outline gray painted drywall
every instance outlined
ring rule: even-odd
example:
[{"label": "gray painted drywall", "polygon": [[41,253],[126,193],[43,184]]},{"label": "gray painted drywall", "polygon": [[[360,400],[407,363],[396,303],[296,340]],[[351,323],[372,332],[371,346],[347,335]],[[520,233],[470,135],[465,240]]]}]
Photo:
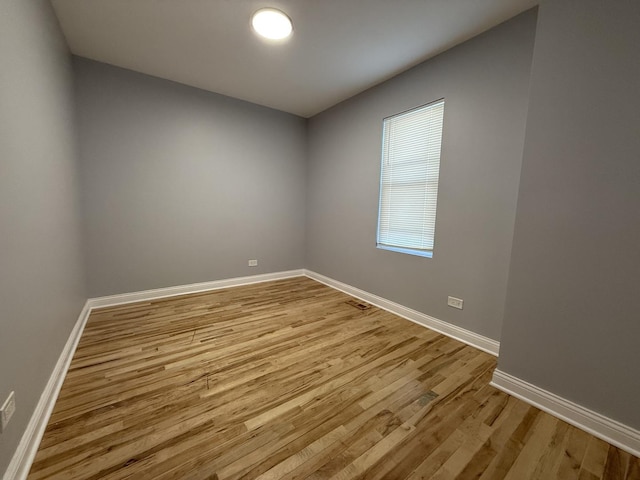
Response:
[{"label": "gray painted drywall", "polygon": [[[537,14],[531,10],[311,119],[309,123],[307,230],[306,266],[310,269],[493,339],[499,339],[503,313],[524,138],[529,78]],[[377,249],[376,244],[382,124],[382,118],[443,97],[446,101],[434,257],[430,259]],[[465,300],[464,310],[455,310],[447,306],[448,294]]]},{"label": "gray painted drywall", "polygon": [[529,109],[499,368],[524,380],[636,428],[640,428],[640,347],[640,166],[640,60],[640,3],[635,1],[555,0],[541,3],[534,55]]},{"label": "gray painted drywall", "polygon": [[16,392],[17,410],[7,429],[0,437],[0,474],[5,471],[82,307],[85,297],[80,242],[80,220],[77,185],[72,77],[70,56],[49,2],[45,0],[6,0],[0,3],[0,341],[0,404],[12,390]]},{"label": "gray painted drywall", "polygon": [[[302,268],[304,257],[306,119],[186,86],[80,58],[74,58],[79,128],[84,223],[89,295],[97,296]],[[248,259],[258,259],[258,268],[247,267]]]}]

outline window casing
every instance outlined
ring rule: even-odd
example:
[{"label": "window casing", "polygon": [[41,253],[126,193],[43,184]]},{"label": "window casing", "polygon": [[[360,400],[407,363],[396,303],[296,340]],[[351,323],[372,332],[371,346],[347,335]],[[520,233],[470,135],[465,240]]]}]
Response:
[{"label": "window casing", "polygon": [[428,257],[433,257],[440,159],[441,153],[444,107],[444,98],[435,102],[383,119],[382,159],[377,240],[377,247],[384,249]]}]

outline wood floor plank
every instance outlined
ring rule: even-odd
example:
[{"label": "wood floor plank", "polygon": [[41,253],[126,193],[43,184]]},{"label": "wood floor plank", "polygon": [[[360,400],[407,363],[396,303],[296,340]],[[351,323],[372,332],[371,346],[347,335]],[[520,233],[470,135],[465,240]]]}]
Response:
[{"label": "wood floor plank", "polygon": [[159,480],[318,479],[472,479],[640,479],[638,459],[489,386],[496,358],[374,307],[361,310],[349,304],[350,296],[306,278],[295,278],[93,310],[81,339],[33,464],[28,479],[102,480],[147,479]]},{"label": "wood floor plank", "polygon": [[573,480],[577,479],[580,473],[580,468],[582,464],[590,437],[586,432],[574,428],[570,430],[566,437],[565,441],[561,447],[563,454],[555,476],[562,479]]},{"label": "wood floor plank", "polygon": [[579,478],[590,477],[601,479],[603,475],[609,449],[610,445],[603,441],[594,437],[591,437],[584,458]]},{"label": "wood floor plank", "polygon": [[630,456],[629,463],[626,474],[625,480],[635,480],[640,479],[640,458],[634,456]]},{"label": "wood floor plank", "polygon": [[614,446],[610,446],[609,449],[602,478],[605,480],[625,478],[629,464],[631,455],[621,450]]}]

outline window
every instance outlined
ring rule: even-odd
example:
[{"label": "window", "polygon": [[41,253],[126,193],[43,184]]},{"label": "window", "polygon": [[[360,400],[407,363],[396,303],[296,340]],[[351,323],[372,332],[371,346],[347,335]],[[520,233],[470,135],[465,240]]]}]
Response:
[{"label": "window", "polygon": [[444,99],[384,119],[380,195],[377,242],[379,248],[428,257],[433,255],[440,158],[443,126]]}]

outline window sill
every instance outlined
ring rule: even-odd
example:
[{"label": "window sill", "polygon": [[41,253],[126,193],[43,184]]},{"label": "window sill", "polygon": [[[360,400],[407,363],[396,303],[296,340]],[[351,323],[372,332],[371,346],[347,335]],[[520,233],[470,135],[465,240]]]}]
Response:
[{"label": "window sill", "polygon": [[433,252],[431,251],[418,250],[407,248],[390,246],[386,245],[377,244],[376,247],[380,249],[385,250],[401,253],[417,256],[429,258],[433,258]]}]

